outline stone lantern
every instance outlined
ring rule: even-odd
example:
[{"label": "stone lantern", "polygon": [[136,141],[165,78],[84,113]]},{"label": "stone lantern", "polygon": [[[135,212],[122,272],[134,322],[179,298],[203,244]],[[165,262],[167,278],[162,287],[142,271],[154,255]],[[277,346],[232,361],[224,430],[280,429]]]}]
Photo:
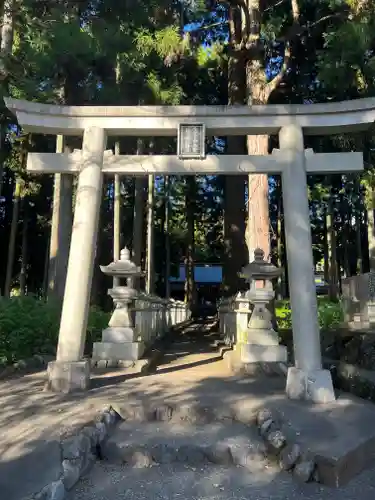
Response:
[{"label": "stone lantern", "polygon": [[[283,273],[282,269],[278,268],[272,264],[264,261],[264,251],[258,248],[254,253],[254,261],[243,268],[242,274],[249,283],[250,287],[247,296],[254,308],[249,321],[245,337],[237,348],[240,352],[240,359],[243,364],[264,362],[268,363],[277,362],[286,362],[287,358],[287,352],[286,347],[279,345],[278,336],[272,326],[272,317],[267,305],[275,298],[275,293],[273,289],[272,280],[276,279]],[[259,282],[263,282],[263,287],[256,287]]]},{"label": "stone lantern", "polygon": [[112,365],[116,366],[119,361],[124,362],[128,361],[132,362],[138,359],[142,356],[144,349],[143,343],[138,341],[134,323],[134,314],[131,309],[131,305],[137,297],[138,292],[128,284],[128,279],[138,277],[143,274],[140,268],[135,265],[130,259],[130,251],[125,247],[120,254],[120,260],[113,262],[106,266],[100,266],[101,271],[106,275],[114,278],[125,279],[127,284],[120,286],[116,286],[108,290],[108,294],[112,297],[115,307],[107,328],[102,333],[102,342],[94,343],[93,350],[93,361],[97,363],[100,361],[105,361],[107,366]]}]

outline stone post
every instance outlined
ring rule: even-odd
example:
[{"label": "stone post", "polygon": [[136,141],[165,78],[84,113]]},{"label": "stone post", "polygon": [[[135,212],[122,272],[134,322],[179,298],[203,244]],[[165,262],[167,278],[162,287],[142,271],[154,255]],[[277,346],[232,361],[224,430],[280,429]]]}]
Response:
[{"label": "stone post", "polygon": [[86,333],[87,323],[97,238],[99,214],[102,191],[102,170],[104,151],[106,143],[106,133],[102,128],[90,127],[84,131],[82,155],[82,164],[78,180],[74,218],[63,306],[61,318],[56,362],[49,363],[48,369],[49,387],[53,390],[67,392],[86,389],[89,385],[90,373],[90,365],[89,360],[82,360]]},{"label": "stone post", "polygon": [[286,392],[291,399],[307,399],[319,403],[331,402],[335,397],[330,372],[322,369],[319,327],[318,323],[316,291],[315,287],[311,232],[303,134],[302,129],[293,123],[280,129],[279,139],[281,152],[290,154],[289,162],[282,172],[282,182],[285,224],[286,245],[288,264],[290,296],[291,300],[295,367],[289,368],[288,372]]}]

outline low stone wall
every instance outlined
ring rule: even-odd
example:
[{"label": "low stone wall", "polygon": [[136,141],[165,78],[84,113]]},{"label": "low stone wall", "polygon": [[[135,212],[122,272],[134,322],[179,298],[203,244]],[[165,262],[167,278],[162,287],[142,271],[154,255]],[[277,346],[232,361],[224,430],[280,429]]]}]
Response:
[{"label": "low stone wall", "polygon": [[97,458],[100,458],[100,447],[116,424],[120,419],[119,415],[110,407],[103,410],[95,421],[82,428],[79,432],[73,435],[62,437],[60,442],[61,456],[61,465],[56,463],[60,468],[60,478],[50,483],[45,485],[41,491],[36,492],[25,500],[64,500],[70,490],[74,487],[81,477],[89,471]]},{"label": "low stone wall", "polygon": [[372,328],[375,324],[375,272],[370,272],[346,278],[342,280],[342,303],[344,314],[344,321],[346,326],[352,329]]},{"label": "low stone wall", "polygon": [[[116,326],[110,326],[102,331],[102,341],[93,343],[92,365],[101,368],[115,367],[134,368],[144,355],[146,351],[165,335],[172,327],[189,319],[190,311],[187,305],[180,301],[162,299],[158,297],[140,293],[134,304],[123,313],[123,319],[119,319]],[[129,316],[133,317],[129,326]],[[116,309],[114,314],[119,310]],[[143,368],[143,365],[138,368]]]},{"label": "low stone wall", "polygon": [[23,374],[46,369],[49,362],[54,360],[56,356],[48,355],[42,355],[36,354],[30,358],[22,359],[14,363],[9,365],[0,363],[0,380],[7,378],[11,376],[19,374]]},{"label": "low stone wall", "polygon": [[185,321],[190,318],[190,310],[184,302],[180,301],[162,299],[156,296],[150,296],[142,293],[135,302],[134,310],[135,312],[135,329],[141,341],[147,346],[151,345],[155,339],[161,337],[172,327]]},{"label": "low stone wall", "polygon": [[251,313],[251,306],[249,301],[243,294],[239,293],[237,295],[221,301],[218,306],[219,322],[220,333],[228,344],[233,345],[240,341],[246,333]]},{"label": "low stone wall", "polygon": [[331,371],[333,382],[336,388],[342,391],[347,392],[361,398],[375,403],[375,372],[371,370],[366,370],[352,364],[341,361],[324,358],[324,367]]}]

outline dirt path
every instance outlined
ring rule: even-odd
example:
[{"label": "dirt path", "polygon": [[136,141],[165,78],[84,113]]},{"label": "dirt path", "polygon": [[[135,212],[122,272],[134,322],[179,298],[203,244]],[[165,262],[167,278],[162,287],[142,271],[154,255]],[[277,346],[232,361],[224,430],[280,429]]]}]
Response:
[{"label": "dirt path", "polygon": [[62,433],[83,425],[94,418],[96,413],[111,402],[136,402],[145,401],[149,404],[158,404],[170,401],[177,404],[188,404],[194,401],[200,401],[232,405],[245,404],[251,394],[251,406],[261,406],[268,397],[273,398],[282,397],[283,382],[265,386],[264,381],[242,380],[231,376],[224,361],[217,361],[217,351],[208,345],[212,339],[193,343],[191,336],[199,336],[202,332],[197,328],[191,330],[189,334],[181,337],[167,354],[155,374],[147,376],[117,372],[106,373],[93,376],[92,389],[86,393],[71,395],[56,394],[43,391],[46,378],[45,372],[36,373],[0,381],[0,497],[9,500],[19,500],[25,496],[42,488],[49,478],[60,472],[51,470],[51,464],[57,452],[57,441]]}]

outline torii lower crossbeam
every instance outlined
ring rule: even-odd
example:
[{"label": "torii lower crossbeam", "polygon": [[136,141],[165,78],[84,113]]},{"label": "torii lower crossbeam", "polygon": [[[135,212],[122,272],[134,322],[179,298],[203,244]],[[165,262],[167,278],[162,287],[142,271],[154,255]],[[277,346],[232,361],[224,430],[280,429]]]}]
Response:
[{"label": "torii lower crossbeam", "polygon": [[[287,168],[291,161],[290,153],[275,150],[273,154],[268,156],[226,155],[219,156],[211,155],[202,160],[183,160],[174,155],[137,156],[113,155],[111,151],[105,152],[102,170],[103,174],[119,174],[131,176],[148,175],[241,175],[261,173],[272,174],[278,174]],[[362,153],[355,152],[347,153],[320,153],[316,154],[311,150],[305,150],[306,173],[311,174],[330,174],[356,171],[363,169],[363,162]],[[78,174],[82,167],[82,154],[80,150],[70,154],[44,153],[32,153],[28,154],[27,169],[30,173],[40,174],[45,173]]]}]

